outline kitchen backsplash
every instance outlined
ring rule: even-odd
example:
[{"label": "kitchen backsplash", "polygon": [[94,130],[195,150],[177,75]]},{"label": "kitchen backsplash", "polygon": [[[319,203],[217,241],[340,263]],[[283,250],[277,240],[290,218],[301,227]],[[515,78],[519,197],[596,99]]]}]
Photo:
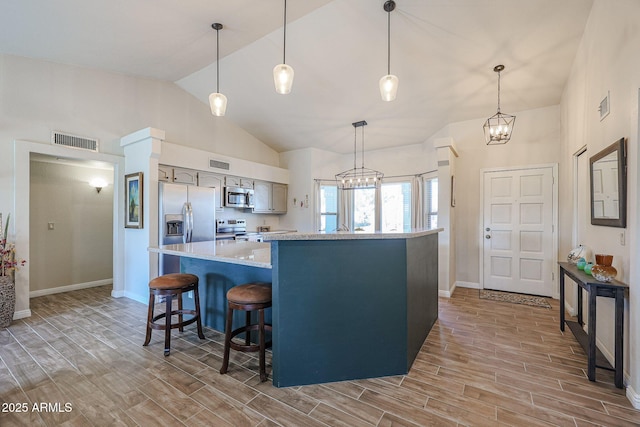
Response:
[{"label": "kitchen backsplash", "polygon": [[252,232],[257,231],[258,226],[270,226],[271,231],[280,230],[279,225],[280,215],[255,214],[238,209],[225,208],[223,212],[216,212],[216,219],[245,219],[247,226],[247,231]]}]

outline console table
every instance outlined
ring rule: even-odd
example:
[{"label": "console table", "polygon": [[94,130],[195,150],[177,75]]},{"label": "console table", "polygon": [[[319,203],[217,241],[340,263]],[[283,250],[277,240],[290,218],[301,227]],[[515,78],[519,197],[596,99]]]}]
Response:
[{"label": "console table", "polygon": [[[623,389],[623,339],[624,317],[624,297],[629,288],[628,284],[615,280],[608,283],[598,281],[591,276],[578,269],[575,265],[565,262],[559,262],[560,278],[559,282],[560,288],[560,329],[564,332],[564,325],[567,324],[578,341],[587,353],[588,359],[588,378],[591,382],[596,380],[596,367],[613,371],[615,372],[614,377],[615,386]],[[596,345],[596,299],[598,297],[615,298],[615,366],[612,367]],[[580,288],[585,289],[588,294],[588,333],[583,332],[582,292],[578,291],[577,310],[577,322],[571,321],[565,321],[565,275],[574,280]]]}]

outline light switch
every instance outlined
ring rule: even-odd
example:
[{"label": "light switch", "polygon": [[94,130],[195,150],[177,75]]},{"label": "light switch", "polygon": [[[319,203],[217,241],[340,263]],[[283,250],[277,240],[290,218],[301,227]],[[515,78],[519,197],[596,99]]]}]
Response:
[{"label": "light switch", "polygon": [[48,230],[54,230],[55,226],[54,222],[49,222],[48,225]]}]

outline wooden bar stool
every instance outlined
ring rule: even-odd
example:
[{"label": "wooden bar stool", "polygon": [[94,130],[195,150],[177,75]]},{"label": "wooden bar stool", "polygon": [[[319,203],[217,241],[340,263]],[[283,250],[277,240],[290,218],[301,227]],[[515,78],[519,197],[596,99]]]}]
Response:
[{"label": "wooden bar stool", "polygon": [[[149,283],[149,288],[150,292],[147,324],[146,331],[146,339],[143,346],[147,346],[151,339],[152,329],[161,330],[165,330],[165,342],[164,355],[168,356],[170,352],[170,345],[171,329],[178,328],[181,333],[184,327],[194,322],[197,322],[197,331],[200,339],[204,339],[201,322],[198,286],[199,278],[195,275],[189,274],[173,273],[175,274],[168,274],[152,279]],[[190,291],[194,291],[195,310],[183,309],[182,294]],[[154,317],[155,296],[165,296],[166,308],[165,312]],[[172,310],[172,301],[175,296],[178,302],[178,310]],[[171,324],[171,317],[178,314],[178,323]],[[194,316],[184,322],[183,318],[184,314]],[[166,319],[164,323],[155,323],[162,318]]]},{"label": "wooden bar stool", "polygon": [[[225,329],[225,343],[223,363],[219,373],[224,374],[227,372],[229,361],[230,349],[246,352],[252,352],[259,351],[259,356],[260,378],[262,382],[267,380],[265,365],[265,349],[271,345],[271,341],[265,343],[265,331],[271,331],[273,327],[269,324],[265,324],[264,317],[264,310],[272,306],[271,286],[265,284],[253,283],[249,283],[232,287],[227,293],[228,307]],[[232,331],[233,310],[242,310],[246,311],[246,325]],[[250,332],[256,330],[259,332],[259,344],[251,344]],[[245,333],[245,341],[244,345],[233,342],[232,339],[243,332]],[[251,311],[257,310],[259,314],[259,319],[257,324],[251,324]]]}]

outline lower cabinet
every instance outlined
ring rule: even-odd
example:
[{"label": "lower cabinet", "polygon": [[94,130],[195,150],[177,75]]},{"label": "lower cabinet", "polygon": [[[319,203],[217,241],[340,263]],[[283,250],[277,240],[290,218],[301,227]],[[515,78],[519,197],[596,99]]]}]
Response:
[{"label": "lower cabinet", "polygon": [[266,213],[281,214],[287,212],[287,185],[283,184],[261,181],[254,181],[254,204],[253,213]]}]

